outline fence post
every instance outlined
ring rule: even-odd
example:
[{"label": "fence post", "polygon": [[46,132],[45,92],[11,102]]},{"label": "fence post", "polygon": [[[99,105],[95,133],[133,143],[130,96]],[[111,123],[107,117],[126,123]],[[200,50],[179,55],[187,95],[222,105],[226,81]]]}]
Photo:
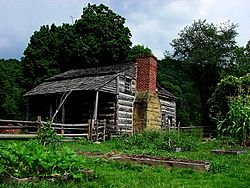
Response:
[{"label": "fence post", "polygon": [[42,127],[41,116],[37,116],[37,122],[36,120],[37,124],[37,132],[39,132],[39,131]]},{"label": "fence post", "polygon": [[178,122],[177,127],[177,132],[179,135],[180,131],[180,122]]}]

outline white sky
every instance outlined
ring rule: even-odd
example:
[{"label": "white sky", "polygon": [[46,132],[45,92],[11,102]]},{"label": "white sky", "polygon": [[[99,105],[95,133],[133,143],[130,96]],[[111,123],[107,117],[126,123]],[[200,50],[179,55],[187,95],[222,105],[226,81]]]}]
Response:
[{"label": "white sky", "polygon": [[137,44],[141,44],[150,48],[160,60],[166,50],[171,51],[171,47],[169,43],[174,39],[178,37],[178,33],[186,26],[191,26],[194,20],[202,19],[206,19],[208,23],[218,24],[230,20],[233,24],[240,24],[237,30],[239,34],[237,39],[238,45],[245,46],[250,37],[250,0],[158,0],[69,0],[0,0],[0,58],[14,58],[19,59],[23,56],[23,52],[27,46],[30,36],[36,31],[38,31],[41,25],[50,25],[54,23],[59,26],[63,23],[71,23],[72,19],[79,19],[82,13],[82,8],[88,5],[86,3],[94,3],[98,4],[102,3],[110,7],[113,11],[126,18],[126,26],[128,26],[132,34],[132,39],[133,45]]}]

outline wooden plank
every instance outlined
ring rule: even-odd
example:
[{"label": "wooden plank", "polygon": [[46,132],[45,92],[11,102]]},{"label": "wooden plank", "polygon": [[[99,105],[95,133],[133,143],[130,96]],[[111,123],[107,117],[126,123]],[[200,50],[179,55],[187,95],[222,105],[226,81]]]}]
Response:
[{"label": "wooden plank", "polygon": [[118,104],[121,105],[131,107],[133,106],[133,103],[128,101],[118,100]]},{"label": "wooden plank", "polygon": [[123,162],[127,162],[141,164],[146,164],[154,166],[162,166],[168,168],[172,167],[179,168],[189,168],[200,171],[208,171],[210,167],[210,164],[207,162],[198,162],[193,160],[187,161],[189,160],[182,160],[184,161],[179,160],[167,159],[160,158],[156,158],[145,156],[132,156],[118,155],[114,155],[110,157],[112,158],[111,159]]},{"label": "wooden plank", "polygon": [[114,117],[115,115],[115,113],[112,113],[108,114],[99,114],[100,117]]},{"label": "wooden plank", "polygon": [[71,137],[84,137],[89,135],[86,133],[82,134],[57,134],[58,136]]},{"label": "wooden plank", "polygon": [[0,139],[26,139],[33,138],[37,136],[37,134],[0,134]]},{"label": "wooden plank", "polygon": [[14,123],[27,124],[35,124],[38,122],[34,121],[26,121],[16,120],[12,120],[0,119],[0,122],[7,123]]},{"label": "wooden plank", "polygon": [[53,129],[58,130],[80,130],[87,131],[87,128],[72,128],[58,127],[53,127]]},{"label": "wooden plank", "polygon": [[23,129],[34,128],[38,128],[35,126],[0,126],[0,129]]},{"label": "wooden plank", "polygon": [[[75,126],[82,127],[86,127],[89,125],[87,123],[83,124],[68,124],[56,123],[52,123],[52,126],[56,126],[69,127],[77,127]],[[49,123],[47,122],[42,121],[43,124]]]},{"label": "wooden plank", "polygon": [[118,111],[125,112],[132,112],[132,108],[131,107],[123,106],[119,105],[118,110]]}]

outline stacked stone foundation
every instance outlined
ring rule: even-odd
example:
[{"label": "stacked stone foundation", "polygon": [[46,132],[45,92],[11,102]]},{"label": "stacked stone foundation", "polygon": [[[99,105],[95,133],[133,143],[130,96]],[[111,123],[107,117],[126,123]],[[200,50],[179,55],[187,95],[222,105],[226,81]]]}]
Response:
[{"label": "stacked stone foundation", "polygon": [[146,129],[160,129],[161,127],[161,111],[160,102],[157,94],[153,92],[139,92],[137,93],[134,105],[134,120],[133,124],[134,132],[140,132]]}]

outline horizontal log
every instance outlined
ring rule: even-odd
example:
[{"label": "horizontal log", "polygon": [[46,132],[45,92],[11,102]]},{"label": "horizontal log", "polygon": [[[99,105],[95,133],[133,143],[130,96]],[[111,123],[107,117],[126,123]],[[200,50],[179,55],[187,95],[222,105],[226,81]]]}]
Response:
[{"label": "horizontal log", "polygon": [[[87,127],[90,125],[88,123],[84,124],[68,124],[56,123],[52,123],[52,126],[56,126],[69,127]],[[49,123],[47,122],[42,121],[43,124]]]},{"label": "horizontal log", "polygon": [[121,106],[119,105],[118,111],[123,112],[132,112],[132,108],[124,106]]},{"label": "horizontal log", "polygon": [[119,118],[127,118],[132,119],[132,113],[123,113],[119,112],[118,115]]},{"label": "horizontal log", "polygon": [[121,93],[118,95],[118,99],[121,100],[132,102],[133,102],[134,98],[134,96],[122,94]]},{"label": "horizontal log", "polygon": [[109,113],[111,114],[99,114],[100,117],[112,117],[116,115],[113,113]]},{"label": "horizontal log", "polygon": [[132,119],[119,119],[118,122],[118,124],[132,124]]},{"label": "horizontal log", "polygon": [[27,124],[35,124],[38,122],[36,121],[28,121],[14,120],[10,120],[0,119],[0,122],[7,123],[14,123]]},{"label": "horizontal log", "polygon": [[52,127],[53,129],[58,130],[77,130],[81,131],[79,130],[86,131],[89,129],[85,128],[71,128],[57,127]]},{"label": "horizontal log", "polygon": [[120,100],[118,100],[118,104],[120,105],[132,107],[133,105],[133,103],[128,101]]},{"label": "horizontal log", "polygon": [[57,136],[71,137],[84,137],[89,135],[86,133],[82,134],[57,134]]},{"label": "horizontal log", "polygon": [[21,129],[34,128],[38,128],[35,126],[0,126],[0,129]]}]

